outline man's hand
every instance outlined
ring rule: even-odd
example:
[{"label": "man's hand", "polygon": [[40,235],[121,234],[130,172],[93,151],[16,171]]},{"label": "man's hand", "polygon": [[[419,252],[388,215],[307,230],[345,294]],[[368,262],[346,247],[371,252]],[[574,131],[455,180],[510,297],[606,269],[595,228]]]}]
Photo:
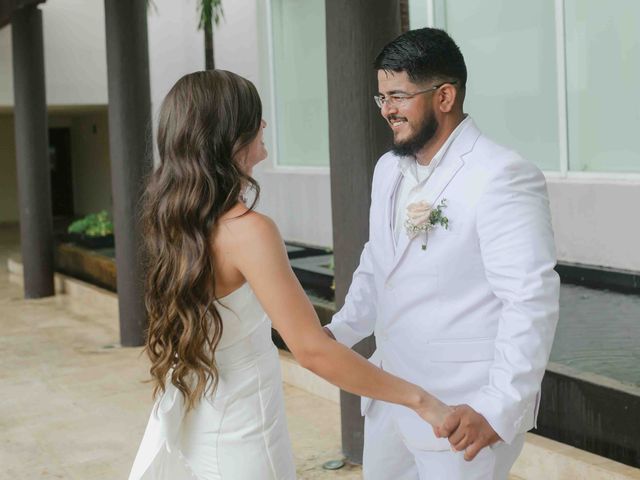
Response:
[{"label": "man's hand", "polygon": [[465,404],[456,406],[453,411],[437,429],[436,434],[440,437],[448,437],[454,451],[465,451],[464,458],[468,461],[472,461],[482,448],[486,447],[495,443],[501,439],[484,417],[469,406]]}]

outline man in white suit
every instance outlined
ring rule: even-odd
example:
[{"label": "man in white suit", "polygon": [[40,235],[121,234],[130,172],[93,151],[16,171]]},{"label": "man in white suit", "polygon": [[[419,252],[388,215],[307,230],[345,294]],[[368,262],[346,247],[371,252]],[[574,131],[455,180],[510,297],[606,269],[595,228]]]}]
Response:
[{"label": "man in white suit", "polygon": [[559,280],[554,268],[556,262],[545,178],[535,166],[484,136],[463,109],[467,74],[463,56],[454,41],[442,30],[422,29],[405,33],[386,46],[375,60],[380,94],[375,99],[394,135],[394,148],[378,160],[373,178],[369,235],[343,307],[334,317],[326,332],[350,347],[374,332],[377,348],[371,360],[382,368],[415,383],[455,408],[437,434],[410,409],[364,398],[361,412],[365,415],[364,474],[365,480],[446,479],[504,479],[523,446],[525,432],[535,425],[542,378],[548,359],[558,317]]}]

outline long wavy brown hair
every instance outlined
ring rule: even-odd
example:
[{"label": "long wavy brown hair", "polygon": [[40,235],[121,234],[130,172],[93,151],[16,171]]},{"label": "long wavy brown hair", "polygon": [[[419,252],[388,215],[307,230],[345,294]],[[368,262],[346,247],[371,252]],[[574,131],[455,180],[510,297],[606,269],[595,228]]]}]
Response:
[{"label": "long wavy brown hair", "polygon": [[253,188],[255,192],[251,210],[258,199],[259,187],[253,179],[240,170],[236,157],[257,135],[261,126],[262,108],[258,93],[251,82],[231,72],[219,70],[191,73],[177,81],[164,100],[160,111],[157,141],[161,165],[148,178],[143,198],[141,219],[145,244],[146,270],[145,301],[149,322],[146,343],[146,351],[151,361],[151,372],[154,396],[162,392],[169,381],[182,392],[188,410],[194,407],[203,396],[216,390],[218,380],[218,370],[213,356],[223,332],[223,324],[215,303],[215,261],[211,248],[211,238],[219,218],[236,205],[245,188]]}]

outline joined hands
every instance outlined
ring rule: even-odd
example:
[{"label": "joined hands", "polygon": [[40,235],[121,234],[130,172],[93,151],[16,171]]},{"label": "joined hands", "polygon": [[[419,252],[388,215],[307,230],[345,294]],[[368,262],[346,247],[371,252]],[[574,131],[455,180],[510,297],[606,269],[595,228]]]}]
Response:
[{"label": "joined hands", "polygon": [[[431,401],[424,399],[415,410],[423,419],[432,425],[434,433],[437,438],[448,438],[453,451],[464,451],[464,459],[471,462],[481,450],[501,440],[499,436],[483,416],[466,404],[450,406],[432,397]],[[331,339],[336,340],[330,329],[325,326],[323,330]]]}]

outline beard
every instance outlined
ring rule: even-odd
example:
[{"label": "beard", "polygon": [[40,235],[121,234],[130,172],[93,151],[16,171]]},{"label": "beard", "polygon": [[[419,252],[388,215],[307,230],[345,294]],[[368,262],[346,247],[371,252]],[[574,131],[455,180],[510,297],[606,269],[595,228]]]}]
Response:
[{"label": "beard", "polygon": [[404,140],[396,142],[394,138],[392,150],[393,153],[399,156],[415,156],[434,136],[439,126],[439,124],[432,111],[429,116],[425,116],[418,129],[412,136]]}]

